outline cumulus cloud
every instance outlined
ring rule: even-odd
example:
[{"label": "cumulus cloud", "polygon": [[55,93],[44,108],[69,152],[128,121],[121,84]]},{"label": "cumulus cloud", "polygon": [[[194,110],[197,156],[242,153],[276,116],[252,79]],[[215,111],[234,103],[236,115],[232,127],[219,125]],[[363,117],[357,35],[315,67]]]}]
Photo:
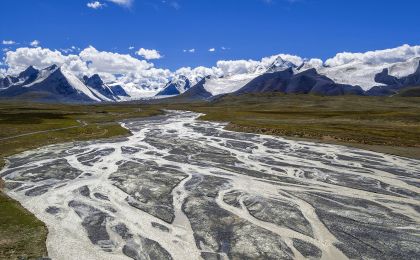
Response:
[{"label": "cumulus cloud", "polygon": [[30,45],[30,46],[34,47],[38,47],[40,45],[40,41],[36,40],[35,40],[31,42]]},{"label": "cumulus cloud", "polygon": [[420,46],[414,46],[405,45],[395,48],[375,51],[371,51],[363,53],[353,53],[347,52],[339,53],[334,57],[330,59],[326,60],[325,65],[333,67],[335,66],[339,66],[354,62],[360,62],[374,65],[377,64],[388,63],[392,63],[404,61],[412,57],[419,56],[420,54]]},{"label": "cumulus cloud", "polygon": [[104,7],[106,5],[98,1],[93,1],[95,2],[89,2],[87,3],[87,7],[94,9],[99,9]]},{"label": "cumulus cloud", "polygon": [[[260,60],[221,60],[211,67],[200,66],[195,68],[184,67],[174,71],[155,67],[153,63],[135,57],[128,54],[123,54],[97,50],[92,45],[82,50],[72,46],[72,52],[67,52],[38,47],[33,48],[27,47],[9,50],[5,53],[4,64],[8,74],[17,74],[32,65],[38,68],[44,68],[54,64],[61,66],[66,69],[71,71],[80,77],[97,73],[108,83],[115,82],[120,83],[129,88],[131,92],[142,91],[153,93],[161,88],[172,78],[179,75],[183,75],[187,77],[194,83],[207,76],[219,77],[255,73],[262,73],[279,57],[298,66],[303,65],[303,69],[316,68],[321,72],[325,70],[334,71],[334,68],[326,68],[325,65],[332,66],[339,66],[356,61],[371,64],[404,61],[414,57],[420,57],[420,46],[412,46],[405,45],[400,47],[387,50],[363,53],[353,53],[339,54],[325,63],[319,59],[305,59],[296,55],[282,54],[265,57]],[[145,55],[148,51],[156,56],[153,50],[144,50],[140,53]],[[381,66],[374,66],[379,69],[373,73],[381,71]],[[184,52],[194,52],[195,48]],[[417,68],[417,63],[412,66]],[[396,66],[393,70],[399,70]]]},{"label": "cumulus cloud", "polygon": [[138,55],[146,59],[147,60],[157,59],[161,59],[163,56],[157,50],[149,49],[140,48],[136,53]]},{"label": "cumulus cloud", "polygon": [[7,74],[16,75],[31,65],[41,69],[55,64],[74,73],[78,77],[85,75],[99,74],[107,83],[117,82],[128,86],[132,89],[137,88],[142,91],[147,90],[154,91],[164,86],[173,74],[170,70],[165,69],[155,68],[153,64],[144,60],[140,60],[130,55],[96,50],[93,46],[89,46],[81,51],[79,54],[71,54],[67,55],[60,51],[40,47],[32,48],[19,48],[14,51],[7,51],[4,61],[7,67]]},{"label": "cumulus cloud", "polygon": [[211,48],[207,51],[211,52],[215,52],[217,50],[215,48]]},{"label": "cumulus cloud", "polygon": [[223,75],[228,76],[240,74],[252,73],[255,72],[257,68],[260,64],[260,62],[252,60],[222,60],[217,62],[217,68],[219,68],[223,73]]},{"label": "cumulus cloud", "polygon": [[16,74],[27,68],[28,66],[32,65],[36,67],[43,68],[51,65],[56,64],[60,66],[64,64],[66,59],[58,50],[53,51],[48,49],[43,49],[39,47],[35,48],[26,48],[19,48],[14,51],[7,51],[5,58],[5,63],[9,68],[8,72],[12,74]]},{"label": "cumulus cloud", "polygon": [[16,42],[12,40],[3,40],[2,43],[4,45],[14,45]]},{"label": "cumulus cloud", "polygon": [[132,72],[152,68],[154,65],[145,61],[136,59],[130,55],[103,51],[99,51],[93,47],[89,46],[80,52],[79,56],[84,62],[88,63],[90,68],[93,68],[98,71],[106,72],[116,74],[120,73],[123,71],[128,72]]},{"label": "cumulus cloud", "polygon": [[216,67],[207,68],[209,67],[200,66],[195,68],[187,67],[183,67],[175,71],[174,75],[181,75],[185,76],[190,79],[190,81],[194,84],[198,82],[198,81],[207,76],[214,76],[219,77],[223,76],[223,71]]}]

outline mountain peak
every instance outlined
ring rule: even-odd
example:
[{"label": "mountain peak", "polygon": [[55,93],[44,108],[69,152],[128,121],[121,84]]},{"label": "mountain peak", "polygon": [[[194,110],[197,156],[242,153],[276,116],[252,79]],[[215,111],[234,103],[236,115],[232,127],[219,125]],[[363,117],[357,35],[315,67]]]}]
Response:
[{"label": "mountain peak", "polygon": [[61,69],[62,68],[55,64],[52,65],[44,69],[45,70],[52,71],[57,69]]},{"label": "mountain peak", "polygon": [[38,73],[40,72],[36,69],[31,65],[32,66],[30,66],[18,75],[18,78],[21,78],[27,80],[29,78],[36,78]]},{"label": "mountain peak", "polygon": [[100,76],[97,74],[95,74],[90,77],[90,78],[86,76],[83,77],[84,81],[85,84],[89,86],[95,87],[99,87],[103,85],[104,85],[104,83]]},{"label": "mountain peak", "polygon": [[189,79],[186,76],[182,75],[177,75],[171,80],[167,83],[163,90],[159,92],[156,96],[165,96],[178,95],[183,93],[189,89],[191,88],[191,83]]},{"label": "mountain peak", "polygon": [[269,73],[286,70],[290,68],[297,68],[297,66],[293,63],[289,61],[285,60],[280,56],[278,56],[268,68],[267,71]]}]

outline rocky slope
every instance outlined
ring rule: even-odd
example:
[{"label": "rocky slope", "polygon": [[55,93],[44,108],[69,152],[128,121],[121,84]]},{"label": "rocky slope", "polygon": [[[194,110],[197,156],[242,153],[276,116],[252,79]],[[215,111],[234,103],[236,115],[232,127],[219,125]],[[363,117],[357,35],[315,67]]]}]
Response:
[{"label": "rocky slope", "polygon": [[[239,88],[232,83],[227,86],[216,83],[226,79],[213,80],[212,88],[208,88],[209,84],[205,82],[200,82],[191,88],[189,92],[180,96],[184,98],[197,100],[204,99],[209,99],[217,95],[231,93],[238,95],[253,93],[260,93],[279,92],[289,94],[310,94],[328,96],[351,95],[388,96],[396,95],[407,88],[420,85],[420,62],[417,66],[417,70],[408,75],[399,77],[388,74],[390,69],[395,69],[395,67],[386,68],[373,76],[377,86],[364,90],[361,86],[348,84],[339,83],[325,75],[325,68],[314,68],[304,63],[298,67],[290,62],[276,60],[269,68],[266,72],[256,76],[256,77],[245,82],[243,86]],[[203,95],[204,91],[210,94]],[[410,91],[404,95],[409,96]],[[221,86],[225,91],[220,91]],[[211,78],[207,77],[207,81]]]},{"label": "rocky slope", "polygon": [[96,74],[91,77],[86,76],[81,80],[71,73],[55,65],[39,70],[31,66],[17,76],[16,77],[10,76],[0,80],[1,85],[0,92],[0,98],[12,98],[29,99],[33,101],[55,102],[76,103],[103,102],[111,102],[118,101],[121,96],[126,96],[127,94],[122,88],[114,87],[115,91],[101,80],[102,79]]},{"label": "rocky slope", "polygon": [[178,95],[183,93],[189,89],[191,88],[191,84],[190,80],[186,77],[182,75],[176,77],[167,83],[166,86],[155,96],[169,96]]}]

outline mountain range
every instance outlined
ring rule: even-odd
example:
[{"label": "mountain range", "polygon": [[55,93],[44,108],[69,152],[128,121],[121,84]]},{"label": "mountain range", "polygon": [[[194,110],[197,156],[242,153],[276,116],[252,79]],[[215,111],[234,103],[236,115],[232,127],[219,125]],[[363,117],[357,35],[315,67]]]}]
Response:
[{"label": "mountain range", "polygon": [[[397,95],[406,96],[418,96],[420,91],[416,90],[420,85],[420,57],[413,57],[406,60],[399,60],[373,63],[369,62],[357,61],[330,65],[307,61],[297,64],[279,56],[270,64],[257,67],[254,71],[243,73],[233,73],[221,76],[210,75],[194,81],[183,75],[175,76],[156,94],[156,98],[174,97],[185,100],[207,100],[225,94],[231,94],[236,95],[275,92],[279,92],[287,94],[308,94],[330,96],[346,95],[391,96]],[[88,103],[93,102],[116,102],[126,100],[130,98],[123,85],[105,83],[98,74],[78,78],[73,73],[55,65],[46,68],[38,69],[32,66],[15,76],[10,75],[0,79],[0,98],[21,98],[44,102]]]},{"label": "mountain range", "polygon": [[192,84],[188,78],[182,75],[178,75],[180,76],[176,77],[168,82],[165,86],[156,96],[170,96],[182,94],[190,88],[191,88]]},{"label": "mountain range", "polygon": [[[290,62],[282,62],[277,59],[269,68],[266,72],[256,76],[249,80],[246,79],[239,84],[230,84],[231,89],[225,88],[226,92],[217,92],[217,87],[224,86],[219,82],[228,80],[226,78],[218,79],[207,77],[203,79],[194,86],[190,88],[178,97],[183,99],[190,100],[209,99],[217,95],[230,93],[236,95],[276,92],[288,94],[310,94],[326,96],[352,95],[369,96],[392,96],[404,92],[403,96],[417,96],[418,91],[404,91],[407,89],[420,86],[420,62],[417,58],[417,68],[413,73],[400,77],[390,75],[388,67],[373,76],[376,85],[365,90],[361,86],[343,83],[349,79],[339,80],[334,80],[326,75],[331,74],[327,67],[317,68],[311,67],[306,64],[302,64],[298,66]],[[354,74],[354,69],[345,68],[349,74]],[[392,67],[397,65],[395,63],[389,66]],[[358,70],[363,72],[363,68]],[[345,73],[340,71],[339,73]]]},{"label": "mountain range", "polygon": [[10,98],[29,99],[34,101],[45,102],[83,103],[100,102],[112,102],[119,101],[128,96],[126,92],[121,86],[117,85],[110,86],[104,83],[100,77],[96,74],[90,77],[86,76],[80,79],[70,72],[63,69],[53,64],[52,66],[39,70],[31,66],[16,76],[7,76],[0,80],[0,98]]}]

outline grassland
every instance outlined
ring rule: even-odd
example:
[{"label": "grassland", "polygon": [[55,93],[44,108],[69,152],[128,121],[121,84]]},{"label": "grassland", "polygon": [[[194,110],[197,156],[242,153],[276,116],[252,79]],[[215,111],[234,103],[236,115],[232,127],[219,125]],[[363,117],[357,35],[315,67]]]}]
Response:
[{"label": "grassland", "polygon": [[215,121],[229,122],[227,129],[237,131],[251,132],[283,136],[291,138],[346,145],[381,152],[420,159],[420,98],[343,96],[337,97],[325,97],[306,95],[260,94],[261,95],[233,96],[226,96],[210,103],[178,104],[167,104],[167,108],[192,110],[206,114],[200,119]]},{"label": "grassland", "polygon": [[[347,96],[341,97],[323,97],[302,95],[263,94],[265,95],[227,96],[211,102],[179,103],[94,105],[84,106],[68,105],[24,104],[9,102],[0,103],[0,165],[5,157],[27,150],[55,143],[79,140],[88,140],[129,134],[127,130],[121,127],[117,122],[124,119],[150,116],[160,114],[162,108],[190,110],[203,113],[202,120],[229,122],[227,128],[231,130],[277,135],[292,138],[340,144],[420,159],[420,98],[391,97],[393,98]],[[47,233],[45,225],[19,205],[0,192],[0,259],[15,259],[21,256],[31,258],[35,258],[46,254],[45,240]]]},{"label": "grassland", "polygon": [[[150,116],[162,113],[160,110],[139,105],[94,105],[86,106],[66,105],[24,104],[12,102],[1,102],[0,107],[0,169],[4,163],[4,158],[13,154],[43,146],[56,143],[104,138],[129,134],[128,130],[120,126],[117,122],[124,119]],[[47,232],[46,226],[18,203],[12,200],[1,192],[2,181],[0,178],[0,259],[13,259],[24,258],[33,259],[47,255],[45,243]]]}]

